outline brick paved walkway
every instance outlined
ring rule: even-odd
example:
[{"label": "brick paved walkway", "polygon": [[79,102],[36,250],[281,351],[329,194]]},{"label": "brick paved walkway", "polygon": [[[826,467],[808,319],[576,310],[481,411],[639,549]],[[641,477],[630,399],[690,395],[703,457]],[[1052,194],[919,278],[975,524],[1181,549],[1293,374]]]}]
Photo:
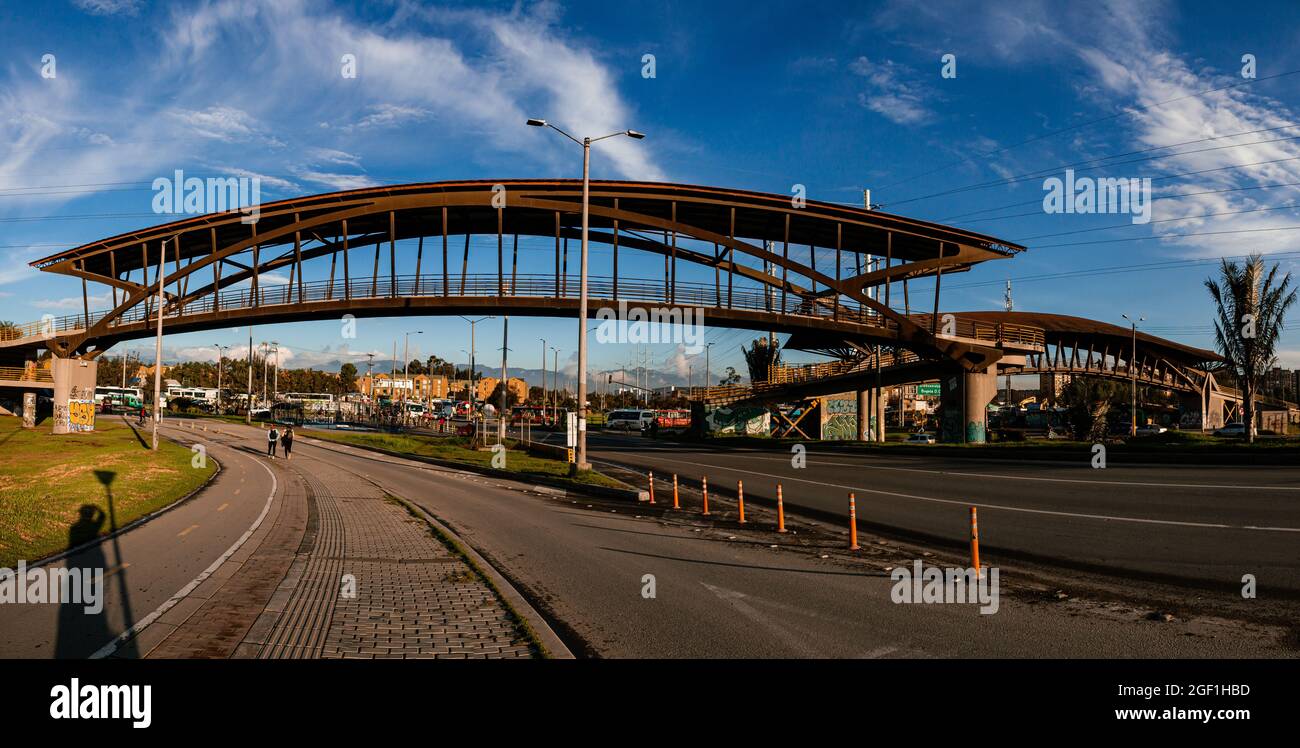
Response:
[{"label": "brick paved walkway", "polygon": [[[279,520],[269,535],[279,541],[277,559],[284,558],[286,541],[297,539],[291,564],[277,564],[282,577],[274,592],[259,602],[240,594],[241,576],[259,568],[257,552],[227,579],[230,590],[199,607],[150,656],[190,656],[262,658],[529,658],[536,654],[497,596],[469,566],[431,534],[427,524],[366,480],[321,461],[297,455],[292,462],[276,460],[273,466],[283,477],[285,509],[279,515],[293,526],[281,528]],[[218,630],[222,638],[218,644],[206,640]],[[215,610],[211,604],[219,598],[223,607]]]}]

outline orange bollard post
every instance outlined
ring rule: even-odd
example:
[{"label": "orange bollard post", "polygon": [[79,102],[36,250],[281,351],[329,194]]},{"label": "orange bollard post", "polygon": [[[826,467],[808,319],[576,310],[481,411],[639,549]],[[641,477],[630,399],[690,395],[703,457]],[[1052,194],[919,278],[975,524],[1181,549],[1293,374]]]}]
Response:
[{"label": "orange bollard post", "polygon": [[678,486],[678,478],[677,474],[673,474],[673,509],[680,509]]},{"label": "orange bollard post", "polygon": [[708,489],[707,476],[702,476],[702,487],[703,509],[702,513],[705,517],[710,515],[708,501]]},{"label": "orange bollard post", "polygon": [[738,521],[740,525],[746,523],[744,507],[743,480],[738,480],[738,487],[737,491],[738,495],[738,507],[739,517]]},{"label": "orange bollard post", "polygon": [[856,512],[856,507],[855,494],[851,492],[849,497],[850,542],[849,549],[858,551],[859,547],[857,535]]},{"label": "orange bollard post", "polygon": [[977,572],[977,578],[982,578],[982,572],[979,559],[979,543],[977,517],[977,510],[973,505],[970,509],[970,548],[971,552],[972,566]]},{"label": "orange bollard post", "polygon": [[778,533],[786,533],[783,505],[783,500],[782,485],[778,482],[777,490]]},{"label": "orange bollard post", "polygon": [[649,498],[649,504],[653,505],[655,504],[654,487],[655,489],[653,472],[651,470],[648,474]]}]

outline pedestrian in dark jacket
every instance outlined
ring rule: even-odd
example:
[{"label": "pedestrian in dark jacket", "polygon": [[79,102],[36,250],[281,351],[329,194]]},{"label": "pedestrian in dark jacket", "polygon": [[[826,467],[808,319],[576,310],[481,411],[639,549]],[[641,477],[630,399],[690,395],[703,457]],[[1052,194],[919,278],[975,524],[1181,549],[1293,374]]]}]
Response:
[{"label": "pedestrian in dark jacket", "polygon": [[294,433],[292,427],[287,427],[281,439],[282,450],[286,460],[291,459],[291,450],[294,438]]},{"label": "pedestrian in dark jacket", "polygon": [[267,455],[273,459],[275,456],[277,441],[279,437],[279,432],[273,425],[267,433],[268,443]]}]

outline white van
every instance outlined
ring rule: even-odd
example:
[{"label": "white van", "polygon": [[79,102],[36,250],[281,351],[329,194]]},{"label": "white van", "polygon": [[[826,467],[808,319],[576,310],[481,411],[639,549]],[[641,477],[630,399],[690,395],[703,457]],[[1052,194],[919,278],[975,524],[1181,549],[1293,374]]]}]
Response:
[{"label": "white van", "polygon": [[654,419],[654,412],[650,410],[620,410],[611,412],[607,418],[606,428],[610,430],[639,431],[649,428]]}]

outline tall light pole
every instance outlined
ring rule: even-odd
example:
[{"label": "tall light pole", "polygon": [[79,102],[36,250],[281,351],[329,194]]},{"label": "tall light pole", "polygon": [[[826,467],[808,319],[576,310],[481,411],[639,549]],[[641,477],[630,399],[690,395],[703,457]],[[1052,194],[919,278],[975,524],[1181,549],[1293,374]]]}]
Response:
[{"label": "tall light pole", "polygon": [[503,333],[502,356],[500,387],[501,387],[500,410],[498,417],[498,443],[504,443],[506,436],[506,417],[508,401],[508,379],[507,375],[508,351],[508,325],[509,317],[505,316],[503,323]]},{"label": "tall light pole", "polygon": [[163,331],[164,277],[165,248],[168,241],[174,241],[176,236],[160,242],[160,254],[157,272],[158,280],[157,303],[157,326],[155,360],[154,395],[154,409],[152,429],[152,450],[156,451],[158,447],[158,428],[162,417],[161,404],[161,352]]},{"label": "tall light pole", "polygon": [[547,386],[546,377],[547,373],[546,360],[546,356],[547,344],[545,339],[539,338],[542,343],[542,406],[543,408],[542,419],[545,423],[547,414]]},{"label": "tall light pole", "polygon": [[471,341],[469,353],[470,359],[469,379],[470,401],[470,420],[473,421],[475,409],[475,396],[476,396],[474,379],[475,367],[475,327],[478,322],[496,318],[493,316],[487,316],[476,319],[472,319],[462,316],[460,318],[470,323],[471,333]]},{"label": "tall light pole", "polygon": [[561,129],[541,119],[527,119],[526,124],[530,126],[549,127],[583,147],[582,235],[581,241],[579,326],[577,388],[578,427],[576,459],[571,471],[591,469],[586,457],[587,332],[588,272],[589,190],[590,147],[592,143],[612,137],[625,136],[638,140],[644,138],[644,134],[630,129],[594,138],[585,137],[580,141]]},{"label": "tall light pole", "polygon": [[222,380],[223,350],[224,346],[218,343],[216,346],[218,350],[218,356],[217,369],[218,377],[217,400],[216,407],[218,416],[222,414]]},{"label": "tall light pole", "polygon": [[551,347],[553,354],[552,381],[552,391],[554,402],[552,408],[552,416],[558,422],[558,407],[560,403],[558,384],[558,353],[559,349],[555,347]]},{"label": "tall light pole", "polygon": [[1134,367],[1136,359],[1136,326],[1138,322],[1146,321],[1144,317],[1140,317],[1135,321],[1126,314],[1122,314],[1122,317],[1130,322],[1132,326],[1132,351],[1129,365],[1131,384],[1131,421],[1130,436],[1136,436],[1136,371]]},{"label": "tall light pole", "polygon": [[710,342],[705,345],[706,364],[705,371],[705,392],[711,385],[709,359],[710,361],[710,350],[714,343],[715,342]]},{"label": "tall light pole", "polygon": [[251,425],[252,421],[251,415],[253,407],[252,393],[253,381],[253,361],[252,357],[254,352],[253,341],[253,329],[250,325],[249,334],[249,340],[247,357],[247,361],[246,420],[246,424]]},{"label": "tall light pole", "polygon": [[278,341],[272,341],[272,351],[275,356],[275,362],[273,370],[272,389],[272,395],[271,400],[272,406],[278,398],[278,372],[280,360],[279,356]]},{"label": "tall light pole", "polygon": [[406,422],[406,415],[405,404],[407,400],[406,387],[411,387],[411,381],[409,377],[409,334],[422,334],[422,331],[408,331],[404,333],[404,346],[403,350],[404,368],[404,383],[403,396],[402,400],[404,405],[403,422]]}]

